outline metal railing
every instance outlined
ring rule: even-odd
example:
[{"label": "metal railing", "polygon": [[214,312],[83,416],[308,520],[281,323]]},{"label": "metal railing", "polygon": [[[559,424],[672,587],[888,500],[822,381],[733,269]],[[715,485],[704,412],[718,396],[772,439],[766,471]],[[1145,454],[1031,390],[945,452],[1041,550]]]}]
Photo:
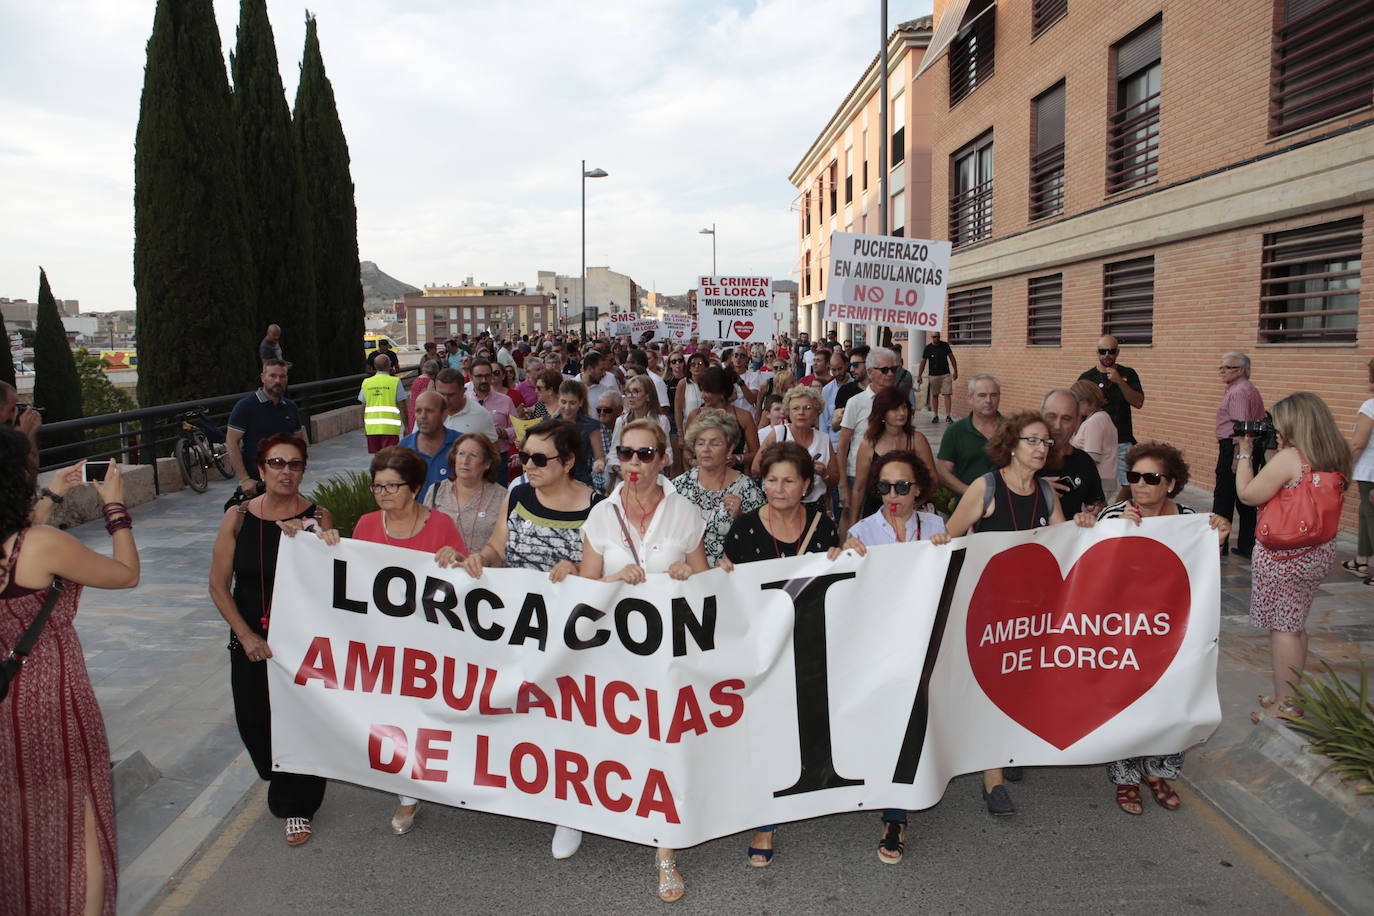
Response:
[{"label": "metal railing", "polygon": [[[180,434],[179,415],[204,408],[212,422],[223,428],[234,405],[255,390],[46,424],[40,428],[38,438],[40,471],[52,470],[69,465],[82,458],[115,460],[126,465],[155,464],[158,457],[167,457]],[[286,395],[300,407],[302,425],[308,429],[310,417],[315,414],[359,403],[357,399],[361,383],[368,375],[360,374],[292,385]],[[402,381],[413,379],[419,372],[413,370],[401,373]],[[70,441],[78,432],[82,437],[77,442]],[[157,491],[157,474],[153,483]]]}]

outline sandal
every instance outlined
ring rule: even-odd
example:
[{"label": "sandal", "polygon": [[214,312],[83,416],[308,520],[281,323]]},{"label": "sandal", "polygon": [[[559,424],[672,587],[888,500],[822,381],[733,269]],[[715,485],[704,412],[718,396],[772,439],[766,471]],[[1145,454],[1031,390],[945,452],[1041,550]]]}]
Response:
[{"label": "sandal", "polygon": [[[1116,803],[1127,815],[1138,816],[1143,814],[1143,806],[1138,785],[1116,785]],[[1135,806],[1133,811],[1128,805]]]},{"label": "sandal", "polygon": [[666,860],[657,859],[657,866],[659,878],[658,891],[659,898],[665,902],[675,902],[681,899],[685,892],[685,885],[681,876],[676,867],[676,862],[675,858]]},{"label": "sandal", "polygon": [[887,821],[885,825],[884,833],[880,839],[877,850],[879,860],[886,864],[897,864],[902,860],[904,853],[904,837],[906,824],[898,822]]},{"label": "sandal", "polygon": [[[771,845],[767,848],[758,847],[751,845],[747,851],[747,858],[750,865],[756,868],[763,868],[769,866],[773,860],[774,850]],[[775,831],[757,831],[756,833],[767,834],[770,838],[770,843]]]},{"label": "sandal", "polygon": [[312,828],[309,818],[291,817],[285,820],[285,838],[288,846],[297,847],[303,845],[308,842],[312,834]]},{"label": "sandal", "polygon": [[1354,558],[1341,562],[1341,568],[1353,575],[1367,579],[1370,575],[1370,567],[1369,563],[1358,563]]},{"label": "sandal", "polygon": [[1304,718],[1304,713],[1300,708],[1287,701],[1275,705],[1275,698],[1271,695],[1258,695],[1257,699],[1262,709],[1250,712],[1250,721],[1257,726],[1264,718]]},{"label": "sandal", "polygon": [[1175,811],[1180,807],[1181,801],[1177,793],[1164,778],[1152,779],[1146,777],[1147,783],[1157,804],[1169,811]]}]

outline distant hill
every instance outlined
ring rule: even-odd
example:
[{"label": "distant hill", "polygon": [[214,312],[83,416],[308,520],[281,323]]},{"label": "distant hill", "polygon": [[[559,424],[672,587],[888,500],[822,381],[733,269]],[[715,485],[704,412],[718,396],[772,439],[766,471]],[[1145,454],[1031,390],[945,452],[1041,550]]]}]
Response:
[{"label": "distant hill", "polygon": [[393,300],[402,298],[405,293],[419,291],[417,288],[394,278],[380,270],[375,262],[364,261],[360,262],[361,279],[365,300],[365,308],[372,310],[383,305],[389,305]]}]

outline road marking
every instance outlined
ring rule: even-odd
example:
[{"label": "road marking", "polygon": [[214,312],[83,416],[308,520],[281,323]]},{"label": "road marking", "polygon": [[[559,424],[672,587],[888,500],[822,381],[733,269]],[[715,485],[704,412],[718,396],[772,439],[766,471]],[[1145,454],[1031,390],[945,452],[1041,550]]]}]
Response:
[{"label": "road marking", "polygon": [[1286,896],[1302,911],[1309,914],[1337,914],[1336,910],[1320,896],[1292,874],[1290,870],[1274,859],[1249,835],[1239,829],[1207,800],[1180,781],[1170,783],[1191,810],[1195,812],[1214,830],[1256,871],[1271,885]]},{"label": "road marking", "polygon": [[242,810],[219,834],[217,838],[197,857],[194,865],[179,880],[174,876],[175,885],[153,912],[153,916],[171,916],[185,912],[199,895],[205,884],[216,872],[266,809],[267,783],[263,781],[242,800]]}]

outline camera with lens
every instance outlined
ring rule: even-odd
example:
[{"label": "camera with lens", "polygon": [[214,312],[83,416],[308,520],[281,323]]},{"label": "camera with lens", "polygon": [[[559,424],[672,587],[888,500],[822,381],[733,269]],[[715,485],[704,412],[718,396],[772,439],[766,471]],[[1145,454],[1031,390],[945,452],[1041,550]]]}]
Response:
[{"label": "camera with lens", "polygon": [[1255,439],[1255,450],[1261,452],[1278,449],[1277,432],[1270,417],[1266,415],[1263,419],[1253,421],[1239,420],[1233,421],[1233,435],[1239,437],[1247,437]]}]

